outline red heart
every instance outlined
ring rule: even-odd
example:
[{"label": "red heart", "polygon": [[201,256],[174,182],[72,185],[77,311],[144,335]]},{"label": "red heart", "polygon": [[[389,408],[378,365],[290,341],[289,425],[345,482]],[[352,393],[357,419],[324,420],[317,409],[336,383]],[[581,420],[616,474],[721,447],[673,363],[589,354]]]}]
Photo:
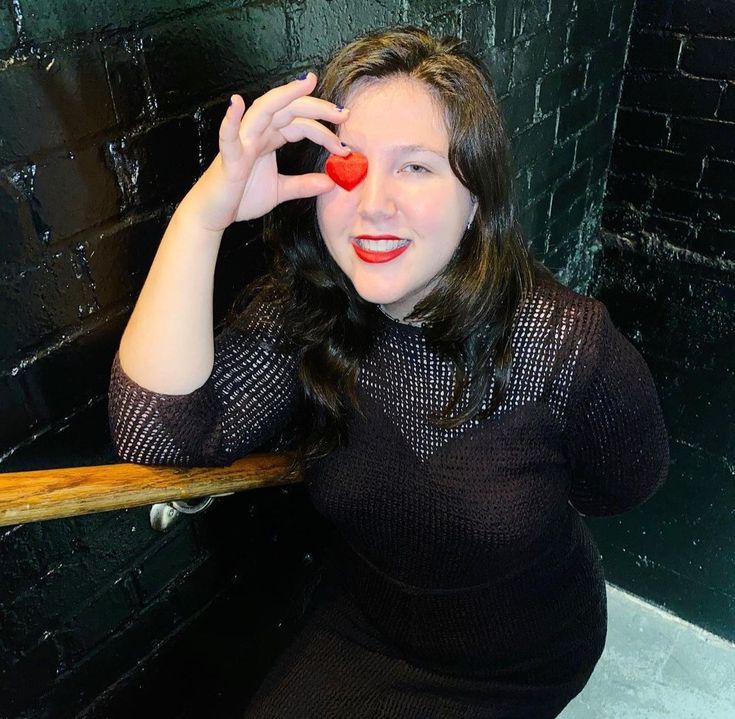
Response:
[{"label": "red heart", "polygon": [[366,175],[368,167],[368,162],[366,157],[360,153],[356,152],[352,152],[344,157],[338,156],[333,154],[328,157],[325,164],[326,173],[333,179],[335,183],[349,191],[359,184]]}]

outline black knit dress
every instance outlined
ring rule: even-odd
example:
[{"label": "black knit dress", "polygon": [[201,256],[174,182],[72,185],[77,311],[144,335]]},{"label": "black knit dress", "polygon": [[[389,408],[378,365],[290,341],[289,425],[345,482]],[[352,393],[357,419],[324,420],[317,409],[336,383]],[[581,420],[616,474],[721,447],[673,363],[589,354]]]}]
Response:
[{"label": "black knit dress", "polygon": [[[314,505],[334,526],[335,544],[326,575],[294,642],[286,649],[251,701],[246,718],[378,718],[551,719],[585,686],[604,648],[607,622],[605,586],[599,552],[580,514],[605,515],[623,512],[648,499],[666,478],[669,461],[667,436],[653,380],[639,352],[616,330],[602,302],[544,283],[517,314],[512,335],[513,363],[507,395],[493,416],[450,430],[437,429],[426,420],[430,412],[445,406],[453,386],[453,366],[429,347],[422,328],[382,319],[358,382],[361,413],[351,412],[347,444],[310,468],[304,480]],[[124,374],[116,356],[111,375],[110,422],[116,449],[125,460],[150,464],[227,465],[280,433],[292,418],[297,396],[296,359],[272,349],[279,327],[275,311],[267,305],[249,332],[227,328],[216,337],[215,366],[206,384],[188,395],[166,395],[145,391]]]}]

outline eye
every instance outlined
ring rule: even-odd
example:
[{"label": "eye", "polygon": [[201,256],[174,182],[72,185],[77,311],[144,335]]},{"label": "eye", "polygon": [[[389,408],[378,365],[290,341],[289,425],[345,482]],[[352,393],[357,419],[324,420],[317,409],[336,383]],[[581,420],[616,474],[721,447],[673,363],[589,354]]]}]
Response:
[{"label": "eye", "polygon": [[412,164],[405,165],[403,169],[410,169],[410,174],[417,174],[427,173],[431,171],[429,169],[421,165],[412,163]]}]

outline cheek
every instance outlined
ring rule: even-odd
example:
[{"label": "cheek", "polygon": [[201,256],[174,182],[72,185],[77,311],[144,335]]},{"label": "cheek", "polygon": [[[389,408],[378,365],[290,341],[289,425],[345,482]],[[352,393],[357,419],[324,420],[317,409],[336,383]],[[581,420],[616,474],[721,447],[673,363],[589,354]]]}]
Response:
[{"label": "cheek", "polygon": [[338,197],[330,197],[331,193],[319,197],[317,201],[317,220],[323,243],[334,261],[344,270],[350,248],[348,244],[343,241],[345,234],[348,230],[348,214],[345,208],[345,203]]},{"label": "cheek", "polygon": [[317,216],[320,229],[324,238],[327,239],[335,233],[340,231],[347,215],[347,203],[337,194],[338,190],[334,190],[324,195],[321,195],[317,200]]},{"label": "cheek", "polygon": [[453,214],[456,210],[458,199],[445,187],[432,187],[411,193],[404,198],[404,207],[406,212],[410,214],[412,221],[427,227],[440,227],[451,224]]}]

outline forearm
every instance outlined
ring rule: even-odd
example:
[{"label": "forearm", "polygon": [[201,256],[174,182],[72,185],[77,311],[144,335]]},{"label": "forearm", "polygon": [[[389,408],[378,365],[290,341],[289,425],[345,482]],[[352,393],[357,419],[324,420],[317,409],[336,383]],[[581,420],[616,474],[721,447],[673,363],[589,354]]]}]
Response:
[{"label": "forearm", "polygon": [[203,229],[188,217],[185,198],[174,214],[163,237],[121,341],[119,353],[121,368],[140,386],[155,392],[170,394],[187,394],[201,386],[211,374],[214,358],[213,321],[213,297],[214,271],[222,235]]}]

